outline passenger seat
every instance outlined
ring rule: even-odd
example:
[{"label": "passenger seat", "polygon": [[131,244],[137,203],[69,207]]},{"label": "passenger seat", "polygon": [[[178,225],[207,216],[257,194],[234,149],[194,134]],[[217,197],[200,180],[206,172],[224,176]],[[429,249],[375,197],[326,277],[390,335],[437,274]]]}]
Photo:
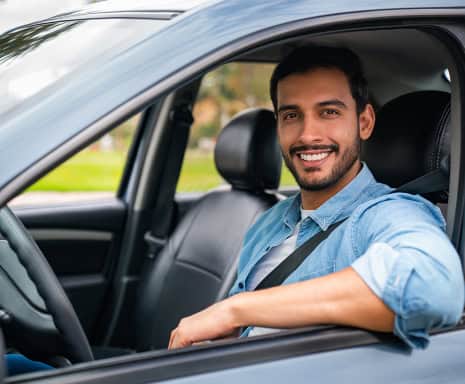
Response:
[{"label": "passenger seat", "polygon": [[[378,113],[376,124],[373,134],[368,141],[363,144],[362,151],[362,159],[367,163],[377,180],[396,188],[413,180],[417,181],[421,178],[423,184],[430,183],[431,189],[437,189],[437,181],[426,175],[443,168],[449,157],[450,151],[450,94],[442,91],[420,91],[403,95],[390,101],[383,106]],[[446,189],[424,196],[439,206],[444,214],[447,206],[448,193]],[[448,169],[443,172],[448,177]],[[418,192],[413,188],[412,193]]]}]

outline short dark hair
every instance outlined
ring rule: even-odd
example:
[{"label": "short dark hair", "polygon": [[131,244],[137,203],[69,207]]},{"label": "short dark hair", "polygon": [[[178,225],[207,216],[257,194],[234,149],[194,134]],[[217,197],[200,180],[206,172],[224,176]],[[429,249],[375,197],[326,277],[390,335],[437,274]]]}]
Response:
[{"label": "short dark hair", "polygon": [[352,95],[356,103],[357,114],[361,114],[368,102],[368,89],[367,82],[364,76],[361,63],[357,55],[347,48],[319,46],[312,45],[298,48],[293,51],[288,55],[276,66],[271,77],[270,84],[270,95],[275,111],[277,111],[277,86],[279,81],[288,76],[296,73],[300,74],[318,68],[333,68],[342,71],[347,77]]}]

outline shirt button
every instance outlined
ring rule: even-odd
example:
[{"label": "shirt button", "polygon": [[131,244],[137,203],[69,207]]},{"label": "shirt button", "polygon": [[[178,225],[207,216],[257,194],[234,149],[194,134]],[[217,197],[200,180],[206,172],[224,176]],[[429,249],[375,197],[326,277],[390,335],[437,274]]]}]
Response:
[{"label": "shirt button", "polygon": [[242,289],[244,288],[244,284],[241,282],[239,282],[238,286],[241,290]]}]

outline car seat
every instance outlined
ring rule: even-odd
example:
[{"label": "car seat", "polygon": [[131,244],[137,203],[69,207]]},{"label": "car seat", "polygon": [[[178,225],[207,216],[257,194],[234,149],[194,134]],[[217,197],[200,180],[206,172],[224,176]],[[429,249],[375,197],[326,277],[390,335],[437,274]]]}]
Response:
[{"label": "car seat", "polygon": [[448,193],[450,142],[449,126],[450,122],[450,93],[438,91],[419,91],[400,96],[388,102],[379,110],[374,131],[370,139],[365,142],[362,147],[362,158],[368,165],[377,180],[396,188],[402,186],[403,191],[423,194],[434,203],[447,203]]},{"label": "car seat", "polygon": [[205,195],[182,219],[153,263],[147,267],[141,279],[135,313],[136,347],[138,351],[144,350],[166,348],[171,330],[176,326],[180,319],[196,312],[225,297],[235,277],[235,272],[244,235],[249,227],[261,213],[276,203],[279,198],[273,191],[279,187],[282,160],[277,138],[275,117],[271,111],[262,108],[247,110],[234,117],[224,128],[219,135],[215,149],[215,164],[222,177],[230,184],[230,188],[213,191]]}]

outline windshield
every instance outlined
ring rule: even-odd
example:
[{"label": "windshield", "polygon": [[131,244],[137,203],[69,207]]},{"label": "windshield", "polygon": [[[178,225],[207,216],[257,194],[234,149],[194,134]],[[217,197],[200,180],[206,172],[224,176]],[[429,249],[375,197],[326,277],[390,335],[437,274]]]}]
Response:
[{"label": "windshield", "polygon": [[14,30],[0,36],[0,115],[12,110],[16,106],[45,89],[60,81],[65,81],[67,75],[86,66],[98,65],[106,59],[120,55],[129,47],[153,34],[168,22],[163,20],[99,19],[83,21],[68,21],[31,25]]}]

